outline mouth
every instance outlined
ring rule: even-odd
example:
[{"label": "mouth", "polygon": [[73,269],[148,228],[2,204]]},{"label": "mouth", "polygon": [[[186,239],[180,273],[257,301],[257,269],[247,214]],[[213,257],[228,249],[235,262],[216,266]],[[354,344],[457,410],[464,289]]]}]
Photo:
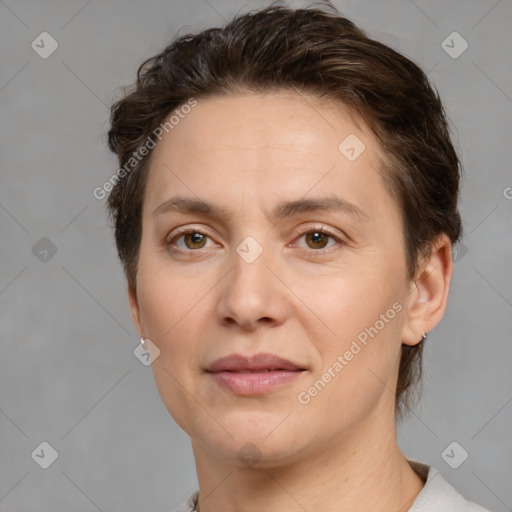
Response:
[{"label": "mouth", "polygon": [[271,353],[260,353],[249,356],[245,356],[237,354],[233,354],[216,360],[205,370],[210,373],[216,373],[226,371],[241,373],[261,372],[272,371],[296,371],[306,369],[291,361]]},{"label": "mouth", "polygon": [[[291,371],[280,368],[274,368],[270,369],[266,368],[268,369],[248,370],[225,370],[223,371],[228,371],[232,373],[244,374],[255,373],[261,373],[279,371]],[[299,370],[291,370],[292,371],[301,371]],[[219,373],[217,372],[211,372],[214,373]]]},{"label": "mouth", "polygon": [[250,396],[263,395],[292,382],[307,371],[304,367],[273,354],[262,353],[247,357],[236,354],[218,359],[206,369],[206,373],[210,375],[216,383],[224,389],[241,396]]}]

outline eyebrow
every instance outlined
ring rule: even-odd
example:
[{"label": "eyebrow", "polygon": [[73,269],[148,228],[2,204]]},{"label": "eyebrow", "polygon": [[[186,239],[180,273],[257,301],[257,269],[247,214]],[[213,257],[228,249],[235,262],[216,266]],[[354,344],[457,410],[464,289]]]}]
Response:
[{"label": "eyebrow", "polygon": [[[335,195],[328,195],[330,196],[311,198],[303,198],[292,201],[285,201],[280,203],[274,207],[271,213],[271,219],[278,221],[306,212],[319,211],[344,213],[364,221],[369,221],[368,215],[356,205]],[[153,217],[166,213],[175,212],[187,214],[200,214],[212,217],[220,220],[232,218],[232,213],[222,206],[206,201],[194,198],[190,198],[179,196],[175,196],[165,201],[154,210],[152,214]]]}]

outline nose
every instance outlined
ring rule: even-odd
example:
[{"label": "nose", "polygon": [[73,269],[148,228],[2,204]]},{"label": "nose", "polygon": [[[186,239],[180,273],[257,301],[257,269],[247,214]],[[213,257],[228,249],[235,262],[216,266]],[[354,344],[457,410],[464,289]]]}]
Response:
[{"label": "nose", "polygon": [[239,254],[235,250],[232,257],[233,267],[226,277],[220,282],[221,294],[217,309],[220,321],[227,326],[239,326],[245,330],[253,330],[261,326],[277,326],[284,322],[288,311],[288,305],[286,297],[286,287],[278,277],[279,273],[279,266],[273,259],[271,254],[265,250],[253,261],[249,258],[244,258],[243,247]]}]

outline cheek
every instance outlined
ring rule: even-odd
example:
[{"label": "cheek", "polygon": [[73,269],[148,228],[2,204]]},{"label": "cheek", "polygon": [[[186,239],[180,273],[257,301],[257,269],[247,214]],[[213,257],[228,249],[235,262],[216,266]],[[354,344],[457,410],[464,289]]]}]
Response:
[{"label": "cheek", "polygon": [[186,280],[176,269],[171,267],[160,252],[156,253],[146,251],[141,253],[138,265],[137,286],[137,296],[139,305],[141,321],[149,338],[153,337],[153,341],[158,344],[163,344],[167,338],[172,338],[176,330],[186,324],[189,316],[197,314],[198,303],[204,293],[201,282],[197,280]]},{"label": "cheek", "polygon": [[[311,376],[311,385],[318,379],[329,381],[330,392],[322,393],[323,397],[319,402],[327,407],[342,404],[349,404],[357,408],[372,400],[383,391],[384,382],[391,387],[396,371],[401,346],[400,335],[403,323],[403,304],[402,275],[398,266],[395,268],[382,266],[379,270],[375,269],[364,273],[355,273],[337,281],[326,282],[325,294],[313,293],[310,289],[308,306],[319,316],[328,329],[310,329],[310,337],[314,342],[321,370]],[[353,402],[356,397],[358,403]]]},{"label": "cheek", "polygon": [[156,386],[163,403],[174,420],[187,432],[191,430],[191,410],[201,416],[201,410],[190,396],[196,394],[195,389],[197,373],[197,362],[200,358],[199,348],[193,341],[199,337],[196,330],[200,330],[198,317],[203,315],[201,298],[204,292],[195,292],[194,283],[187,283],[181,278],[169,272],[164,273],[150,270],[142,261],[139,265],[138,288],[138,295],[141,321],[146,335],[160,350],[159,356],[151,365]]},{"label": "cheek", "polygon": [[210,295],[214,292],[215,279],[209,280],[207,276],[185,277],[183,273],[160,261],[161,257],[152,256],[139,261],[138,295],[141,323],[146,335],[160,350],[160,356],[152,366],[157,379],[170,381],[165,385],[175,391],[179,384],[171,379],[167,372],[175,376],[179,383],[191,390],[198,372],[198,362],[202,360],[204,348],[197,342],[204,338],[206,326],[211,323],[215,313],[213,309],[215,302]]},{"label": "cheek", "polygon": [[[403,295],[403,288],[400,284],[401,275],[396,269],[384,268],[379,269],[375,268],[360,272],[352,272],[339,278],[316,278],[314,286],[303,287],[301,293],[310,309],[320,318],[329,329],[330,336],[324,340],[331,340],[333,347],[339,349],[344,343],[378,322],[377,328],[382,328],[381,315],[384,315],[385,329],[378,329],[389,331],[392,324],[398,324],[399,310],[403,309],[401,302]],[[398,301],[399,305],[392,306]]]}]

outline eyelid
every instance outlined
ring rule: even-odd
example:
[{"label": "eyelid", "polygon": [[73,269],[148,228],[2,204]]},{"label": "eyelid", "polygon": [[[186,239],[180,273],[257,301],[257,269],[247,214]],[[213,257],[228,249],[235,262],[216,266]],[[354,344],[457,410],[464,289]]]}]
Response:
[{"label": "eyelid", "polygon": [[312,232],[319,231],[329,235],[331,237],[339,240],[340,239],[340,235],[338,235],[331,229],[323,224],[319,223],[316,224],[312,226],[306,226],[299,228],[299,235],[301,235]]},{"label": "eyelid", "polygon": [[[313,226],[306,226],[299,229],[298,235],[294,240],[301,238],[305,234],[316,232],[321,232],[325,234],[332,239],[337,242],[337,245],[343,245],[346,243],[341,236],[336,234],[333,230],[320,223],[319,225],[318,223]],[[322,253],[329,252],[335,247],[327,247],[329,248],[315,249],[309,249],[309,251],[317,253]],[[304,249],[308,251],[308,248]]]},{"label": "eyelid", "polygon": [[[213,238],[208,231],[201,227],[196,227],[188,225],[180,228],[177,228],[170,233],[165,239],[165,245],[172,245],[174,241],[184,235],[192,233],[198,233],[203,235],[213,240]],[[186,252],[199,252],[199,250],[194,251],[192,250],[186,250]],[[185,251],[185,250],[178,248],[177,250]]]},{"label": "eyelid", "polygon": [[[341,236],[334,233],[334,231],[322,224],[316,223],[318,224],[301,227],[298,232],[294,240],[296,240],[306,234],[319,231],[325,234],[336,241],[338,245],[346,243]],[[209,233],[209,232],[202,227],[196,227],[188,225],[183,227],[175,229],[165,240],[166,245],[174,245],[174,241],[184,235],[192,233],[198,233],[207,237],[213,240],[213,238]],[[313,252],[320,253],[330,251],[332,247],[327,248],[317,249],[304,249]],[[174,248],[178,251],[193,253],[194,252],[200,252],[202,248],[197,250],[189,249]]]}]

